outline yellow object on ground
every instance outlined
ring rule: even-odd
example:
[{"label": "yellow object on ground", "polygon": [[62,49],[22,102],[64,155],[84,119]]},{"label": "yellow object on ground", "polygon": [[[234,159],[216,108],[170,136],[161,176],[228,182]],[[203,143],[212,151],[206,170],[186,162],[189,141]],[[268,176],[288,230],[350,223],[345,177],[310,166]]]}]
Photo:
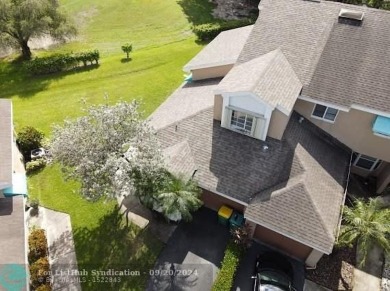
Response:
[{"label": "yellow object on ground", "polygon": [[218,216],[223,218],[228,219],[230,218],[233,212],[234,211],[230,208],[226,206],[222,206],[219,210],[218,212]]}]

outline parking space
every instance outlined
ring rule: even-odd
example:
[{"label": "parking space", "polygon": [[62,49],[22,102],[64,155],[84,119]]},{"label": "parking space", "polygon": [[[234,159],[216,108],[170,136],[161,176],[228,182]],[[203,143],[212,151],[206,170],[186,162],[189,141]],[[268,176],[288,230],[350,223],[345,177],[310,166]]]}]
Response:
[{"label": "parking space", "polygon": [[[251,247],[247,251],[244,257],[241,262],[236,274],[235,282],[233,290],[236,291],[252,291],[253,289],[254,279],[250,278],[254,275],[256,259],[259,254],[272,250],[266,246],[258,243],[253,243]],[[289,259],[293,267],[294,277],[293,282],[293,286],[296,290],[301,291],[303,290],[304,282],[304,264],[300,262],[290,258]]]}]

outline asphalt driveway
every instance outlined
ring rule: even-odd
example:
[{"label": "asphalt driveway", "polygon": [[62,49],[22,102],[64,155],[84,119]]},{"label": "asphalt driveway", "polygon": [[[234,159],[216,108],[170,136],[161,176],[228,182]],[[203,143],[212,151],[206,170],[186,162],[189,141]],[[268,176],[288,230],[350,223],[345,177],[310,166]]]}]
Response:
[{"label": "asphalt driveway", "polygon": [[218,224],[217,213],[204,207],[194,214],[193,222],[187,223],[181,223],[176,229],[168,241],[166,246],[160,255],[158,259],[154,270],[150,270],[150,277],[147,290],[188,290],[201,291],[210,290],[216,274],[224,255],[224,251],[229,238],[229,232],[228,228]]},{"label": "asphalt driveway", "polygon": [[[237,271],[233,291],[253,291],[253,285],[254,281],[250,278],[254,273],[255,264],[257,256],[262,253],[268,251],[272,251],[271,249],[264,245],[254,242],[251,247],[247,251],[244,257],[241,261],[240,265]],[[288,258],[291,263],[293,267],[294,275],[293,285],[297,291],[302,291],[304,284],[304,264],[291,258]]]}]

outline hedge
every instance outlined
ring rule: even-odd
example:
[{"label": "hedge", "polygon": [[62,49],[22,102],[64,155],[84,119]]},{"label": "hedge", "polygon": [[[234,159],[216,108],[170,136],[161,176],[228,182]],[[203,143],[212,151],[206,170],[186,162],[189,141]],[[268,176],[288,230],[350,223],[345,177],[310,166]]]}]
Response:
[{"label": "hedge", "polygon": [[26,172],[27,174],[31,174],[38,171],[46,166],[46,160],[41,158],[40,159],[32,160],[34,161],[27,162],[26,167]]},{"label": "hedge", "polygon": [[[30,266],[30,280],[31,284],[34,289],[42,288],[46,288],[44,287],[39,287],[42,285],[49,285],[50,283],[50,266],[47,257],[44,257],[39,259]],[[48,287],[50,288],[45,290],[51,290],[50,285]]]},{"label": "hedge", "polygon": [[240,262],[244,252],[244,249],[233,242],[234,241],[229,241],[229,242],[225,251],[225,254],[223,259],[221,268],[214,283],[212,287],[212,291],[231,291],[234,282],[235,274]]},{"label": "hedge", "polygon": [[47,57],[37,58],[26,63],[25,67],[31,74],[36,75],[40,75],[51,74],[74,69],[79,67],[82,65],[85,67],[89,65],[98,64],[100,56],[98,49],[93,51],[84,52],[73,54],[68,53],[64,54],[55,54]]},{"label": "hedge", "polygon": [[36,261],[40,258],[47,256],[47,251],[48,247],[45,232],[43,229],[35,229],[31,231],[31,232],[28,239],[29,251],[28,257],[29,261],[30,264],[35,262]]},{"label": "hedge", "polygon": [[204,41],[209,41],[215,38],[220,32],[244,26],[250,25],[254,23],[254,19],[244,19],[242,20],[233,20],[224,22],[216,23],[209,23],[193,26],[193,31],[196,35],[199,40]]}]

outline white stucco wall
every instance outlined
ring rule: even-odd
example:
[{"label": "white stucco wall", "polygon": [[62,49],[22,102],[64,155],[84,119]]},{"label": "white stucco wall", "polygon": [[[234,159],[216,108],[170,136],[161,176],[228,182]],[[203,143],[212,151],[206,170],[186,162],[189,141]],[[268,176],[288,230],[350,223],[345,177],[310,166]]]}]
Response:
[{"label": "white stucco wall", "polygon": [[230,129],[230,118],[228,115],[228,108],[237,110],[252,115],[257,118],[256,120],[254,132],[253,137],[262,140],[266,139],[273,108],[267,104],[263,102],[257,97],[251,93],[247,92],[242,92],[238,93],[228,93],[222,94],[223,101],[222,110],[221,126]]}]

